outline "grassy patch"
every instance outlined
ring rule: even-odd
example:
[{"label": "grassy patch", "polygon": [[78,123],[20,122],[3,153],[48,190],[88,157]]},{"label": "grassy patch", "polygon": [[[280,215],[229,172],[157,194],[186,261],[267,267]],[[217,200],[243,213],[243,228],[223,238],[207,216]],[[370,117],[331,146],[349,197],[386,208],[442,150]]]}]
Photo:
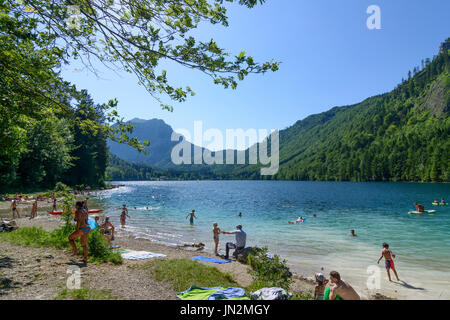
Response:
[{"label": "grassy patch", "polygon": [[65,288],[53,299],[58,300],[118,300],[109,290],[100,290],[87,288],[68,290],[70,289]]},{"label": "grassy patch", "polygon": [[[71,248],[68,241],[68,236],[75,230],[75,226],[71,224],[67,224],[50,232],[48,232],[40,228],[33,227],[29,228],[20,228],[11,232],[0,233],[0,241],[5,241],[16,244],[37,247],[54,247],[60,249],[69,249]],[[122,263],[122,259],[119,253],[110,249],[106,241],[99,231],[91,231],[89,235],[88,245],[89,257],[89,262],[97,263],[110,262],[114,264],[118,264]],[[80,248],[79,240],[76,241],[78,248]]]},{"label": "grassy patch", "polygon": [[148,265],[154,278],[159,281],[165,281],[171,283],[175,291],[180,292],[188,289],[190,286],[195,285],[202,287],[214,287],[218,286],[229,287],[237,287],[238,285],[234,280],[230,274],[221,272],[217,268],[206,266],[198,262],[186,259],[161,259],[150,262]]}]

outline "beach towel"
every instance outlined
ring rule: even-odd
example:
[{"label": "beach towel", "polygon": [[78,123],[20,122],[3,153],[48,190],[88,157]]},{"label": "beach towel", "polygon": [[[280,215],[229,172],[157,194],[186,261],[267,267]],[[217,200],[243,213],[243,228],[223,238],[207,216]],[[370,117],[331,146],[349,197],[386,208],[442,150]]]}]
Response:
[{"label": "beach towel", "polygon": [[211,295],[209,296],[208,300],[249,300],[249,299],[246,295],[245,290],[241,288],[236,288],[230,287],[225,289],[216,291]]},{"label": "beach towel", "polygon": [[193,256],[195,257],[191,257],[188,259],[203,261],[220,264],[224,264],[232,262],[235,262],[231,260],[226,260],[211,258],[203,256]]},{"label": "beach towel", "polygon": [[144,251],[125,250],[125,252],[122,252],[121,255],[123,259],[132,260],[140,260],[154,258],[166,257],[166,255]]},{"label": "beach towel", "polygon": [[187,290],[176,295],[180,300],[250,300],[245,294],[244,290],[240,288],[229,288],[217,287],[203,288],[193,285]]},{"label": "beach towel", "polygon": [[263,288],[252,293],[251,294],[252,299],[257,300],[285,300],[289,299],[292,295],[282,288],[273,287],[271,288]]}]

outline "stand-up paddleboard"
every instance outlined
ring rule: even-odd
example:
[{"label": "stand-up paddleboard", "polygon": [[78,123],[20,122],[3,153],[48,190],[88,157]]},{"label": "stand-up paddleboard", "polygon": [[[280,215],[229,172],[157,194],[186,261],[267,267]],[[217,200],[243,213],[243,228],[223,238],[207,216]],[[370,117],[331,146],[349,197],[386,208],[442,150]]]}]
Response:
[{"label": "stand-up paddleboard", "polygon": [[[91,214],[95,213],[99,213],[103,211],[102,209],[92,209],[87,211],[89,212],[87,213]],[[61,210],[59,211],[54,211],[48,212],[49,214],[54,215],[62,215],[63,211]],[[75,213],[75,210],[72,210],[72,213]]]},{"label": "stand-up paddleboard", "polygon": [[437,211],[435,210],[426,210],[423,212],[413,211],[407,212],[410,214],[419,214],[430,213],[434,213]]},{"label": "stand-up paddleboard", "polygon": [[445,204],[441,203],[434,203],[434,202],[431,204],[436,206],[439,205],[448,205],[448,203],[443,203]]}]

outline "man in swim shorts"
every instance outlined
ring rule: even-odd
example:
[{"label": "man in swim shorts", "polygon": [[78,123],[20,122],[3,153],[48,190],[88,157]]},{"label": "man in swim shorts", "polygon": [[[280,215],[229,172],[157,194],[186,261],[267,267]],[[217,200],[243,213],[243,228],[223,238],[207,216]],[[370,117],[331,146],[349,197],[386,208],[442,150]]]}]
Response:
[{"label": "man in swim shorts", "polygon": [[78,250],[74,239],[80,238],[81,245],[83,249],[83,253],[84,257],[83,259],[84,263],[87,263],[88,251],[87,245],[89,233],[90,231],[90,227],[88,223],[88,213],[83,207],[83,202],[79,201],[76,204],[76,209],[75,216],[74,220],[77,222],[76,226],[76,230],[68,237],[69,243],[73,249],[75,255],[79,255]]},{"label": "man in swim shorts", "polygon": [[336,271],[331,271],[330,274],[330,281],[335,284],[330,290],[329,300],[334,300],[338,294],[343,300],[360,300],[360,296],[358,294],[348,282],[342,279],[341,280],[340,274]]},{"label": "man in swim shorts", "polygon": [[393,258],[395,258],[395,253],[394,255],[390,249],[389,251],[389,246],[387,243],[383,243],[382,247],[383,247],[380,258],[379,258],[377,263],[379,264],[380,261],[384,256],[385,260],[385,265],[387,272],[389,281],[391,281],[390,270],[391,268],[397,279],[398,282],[399,280],[394,264]]}]

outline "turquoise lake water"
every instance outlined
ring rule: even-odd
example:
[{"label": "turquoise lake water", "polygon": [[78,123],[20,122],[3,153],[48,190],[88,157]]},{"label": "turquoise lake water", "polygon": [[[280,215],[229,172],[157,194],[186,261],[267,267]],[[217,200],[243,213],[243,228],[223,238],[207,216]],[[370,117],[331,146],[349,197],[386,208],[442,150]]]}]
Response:
[{"label": "turquoise lake water", "polygon": [[[321,271],[328,272],[334,269],[340,271],[344,278],[351,279],[362,289],[365,285],[368,265],[376,265],[383,242],[388,242],[397,256],[396,265],[401,279],[406,279],[407,284],[399,287],[399,294],[444,298],[448,297],[450,286],[450,206],[432,206],[432,200],[444,198],[450,201],[450,184],[378,183],[259,181],[163,181],[159,182],[123,182],[124,187],[99,193],[94,199],[118,227],[121,203],[127,204],[131,218],[127,220],[127,230],[139,237],[170,245],[197,242],[205,243],[208,251],[212,251],[212,223],[217,222],[222,230],[231,231],[239,223],[247,233],[247,246],[269,246],[269,251],[287,259],[292,268],[308,275]],[[421,203],[428,209],[438,210],[435,214],[411,215],[407,213],[414,210],[413,201]],[[196,212],[195,224],[191,226],[185,216],[194,208]],[[220,235],[222,253],[225,243],[234,240],[232,235]],[[307,218],[303,224],[291,225],[287,222],[300,216]],[[349,229],[356,229],[357,238],[348,237]],[[382,281],[386,278],[382,259],[380,266]],[[236,215],[242,211],[242,218]]]}]

